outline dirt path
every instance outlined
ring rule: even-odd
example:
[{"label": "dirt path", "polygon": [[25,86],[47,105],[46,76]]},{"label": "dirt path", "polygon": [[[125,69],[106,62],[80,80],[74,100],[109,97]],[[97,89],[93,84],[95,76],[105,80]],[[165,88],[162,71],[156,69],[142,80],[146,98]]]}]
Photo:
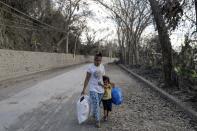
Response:
[{"label": "dirt path", "polygon": [[113,130],[120,131],[186,131],[193,131],[195,130],[189,122],[189,120],[175,107],[159,97],[159,96],[146,87],[130,77],[118,67],[114,65],[107,65],[106,70],[107,74],[110,76],[112,81],[116,83],[116,85],[122,87],[124,92],[124,104],[118,107],[114,107],[109,121],[101,124],[101,129],[96,129],[93,124],[93,120],[89,120],[85,123],[81,125],[78,125],[76,117],[76,101],[82,88],[85,72],[87,65],[81,66],[52,78],[42,81],[35,85],[25,89],[8,98],[4,99],[0,102],[0,131],[89,131],[103,130],[109,131]]}]

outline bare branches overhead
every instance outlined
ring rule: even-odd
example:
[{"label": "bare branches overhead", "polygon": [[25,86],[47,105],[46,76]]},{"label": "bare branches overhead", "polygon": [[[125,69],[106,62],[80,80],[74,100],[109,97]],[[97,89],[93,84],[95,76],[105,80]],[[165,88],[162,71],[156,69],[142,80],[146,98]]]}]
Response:
[{"label": "bare branches overhead", "polygon": [[125,62],[136,64],[138,63],[138,55],[137,57],[138,47],[139,41],[142,34],[145,29],[151,22],[151,13],[150,8],[146,1],[138,0],[112,0],[110,5],[105,2],[106,1],[100,0],[94,0],[103,6],[107,9],[112,12],[112,17],[116,22],[117,26],[117,30],[119,45],[121,46],[122,52],[121,54],[124,54],[124,58],[123,58]]}]

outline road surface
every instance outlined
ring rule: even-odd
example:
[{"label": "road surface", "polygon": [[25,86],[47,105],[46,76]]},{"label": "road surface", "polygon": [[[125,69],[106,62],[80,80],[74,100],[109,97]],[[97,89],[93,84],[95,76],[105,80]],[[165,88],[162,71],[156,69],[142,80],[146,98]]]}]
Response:
[{"label": "road surface", "polygon": [[147,131],[177,131],[195,131],[194,126],[190,122],[188,118],[183,117],[182,113],[168,102],[159,97],[158,95],[131,77],[117,66],[111,64],[106,66],[106,70],[107,74],[116,85],[122,87],[124,94],[124,103],[120,106],[114,108],[111,117],[109,121],[101,124],[101,129],[94,128],[94,121],[91,119],[81,125],[78,124],[76,114],[76,102],[82,89],[86,70],[88,65],[86,64],[54,71],[48,73],[44,72],[24,77],[23,80],[17,80],[11,83],[1,84],[0,89],[0,131],[90,131],[105,130],[112,131],[110,130]]}]

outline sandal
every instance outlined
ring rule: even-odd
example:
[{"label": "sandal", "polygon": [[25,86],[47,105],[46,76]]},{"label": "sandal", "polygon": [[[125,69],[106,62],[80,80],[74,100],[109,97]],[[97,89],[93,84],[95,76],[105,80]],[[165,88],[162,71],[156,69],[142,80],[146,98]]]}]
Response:
[{"label": "sandal", "polygon": [[94,125],[98,128],[101,128],[100,122],[96,122],[96,125]]},{"label": "sandal", "polygon": [[103,119],[103,121],[107,121],[107,116],[104,116]]}]

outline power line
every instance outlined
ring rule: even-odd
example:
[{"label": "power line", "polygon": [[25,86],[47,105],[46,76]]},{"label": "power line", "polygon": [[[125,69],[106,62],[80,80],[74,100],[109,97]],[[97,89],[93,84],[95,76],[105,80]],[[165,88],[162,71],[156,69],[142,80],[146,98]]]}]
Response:
[{"label": "power line", "polygon": [[[40,23],[44,25],[52,28],[56,30],[60,30],[59,31],[61,30],[57,28],[48,24],[44,23],[43,22],[36,19],[28,15],[23,12],[22,12],[15,8],[1,1],[0,2],[0,3],[10,8],[11,9],[12,9],[17,12],[27,17]],[[61,31],[65,33],[67,32],[63,31]]]},{"label": "power line", "polygon": [[6,6],[11,9],[12,9],[17,12],[25,16],[38,22],[45,25],[50,27],[55,28],[53,27],[52,26],[42,22],[28,15],[23,12],[22,12],[19,10],[1,1],[0,2],[0,3]]},{"label": "power line", "polygon": [[[18,22],[5,18],[0,17],[1,22],[4,23],[10,22],[11,23],[20,25],[24,26],[28,26],[34,28],[35,27],[36,28],[36,26],[34,26],[29,24],[21,23],[19,20]],[[38,25],[37,27],[38,28]]]},{"label": "power line", "polygon": [[0,24],[2,26],[4,26],[12,28],[21,29],[28,30],[33,31],[31,30],[36,31],[42,31],[42,30],[30,28],[26,27],[14,26],[1,23]]},{"label": "power line", "polygon": [[[57,30],[50,28],[47,27],[43,25],[39,25],[38,23],[34,23],[34,22],[28,19],[22,17],[16,14],[14,14],[14,13],[4,9],[0,7],[0,11],[1,10],[14,16],[16,17],[14,18],[18,18],[20,20],[25,20],[25,22],[29,22],[31,24],[36,25],[42,28],[42,29],[54,31],[59,32],[66,33],[62,30]],[[31,25],[22,23],[24,24],[25,25],[34,27]],[[2,17],[0,18],[5,19],[7,18],[2,18]],[[21,23],[17,23],[17,24],[21,24]],[[11,21],[10,19],[9,21]],[[12,22],[14,22],[13,20]]]},{"label": "power line", "polygon": [[[19,21],[19,23],[15,21],[4,18],[2,20],[7,21],[5,22],[9,22],[19,25],[21,25],[16,27],[21,27],[22,25],[22,28],[29,28],[30,27],[32,29],[38,30],[38,27],[32,25],[21,23]],[[42,28],[42,30],[53,31],[54,31],[54,29],[46,28]],[[4,23],[5,24],[3,25],[9,26],[3,22],[3,21],[0,20],[0,22]],[[27,26],[28,27],[23,27],[23,26]],[[0,18],[2,18],[1,16]],[[40,28],[40,30],[41,30],[41,29]]]},{"label": "power line", "polygon": [[[7,10],[0,7],[0,11],[1,10],[7,13],[12,15],[16,18],[20,19],[21,20],[25,20],[23,21],[28,22],[32,24],[35,24],[43,28],[46,28],[46,26],[40,25],[39,24],[32,21],[28,19],[22,17],[18,15],[13,13],[13,12]],[[3,17],[3,19],[4,19],[4,18]],[[48,27],[47,26],[47,28],[48,28]]]},{"label": "power line", "polygon": [[51,29],[38,29],[26,27],[16,26],[6,24],[0,23],[0,26],[3,26],[17,29],[22,29],[32,31],[54,31]]}]

